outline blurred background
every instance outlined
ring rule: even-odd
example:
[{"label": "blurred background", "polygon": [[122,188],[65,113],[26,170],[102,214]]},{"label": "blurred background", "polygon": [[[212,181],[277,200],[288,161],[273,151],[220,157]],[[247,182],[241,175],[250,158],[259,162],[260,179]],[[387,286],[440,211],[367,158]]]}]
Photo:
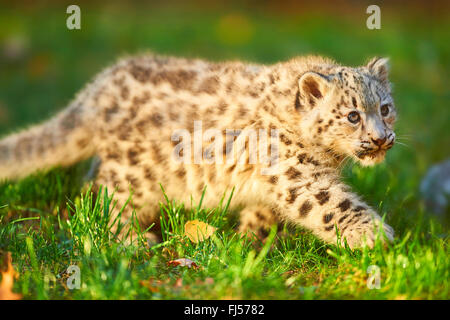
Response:
[{"label": "blurred background", "polygon": [[[399,215],[420,211],[438,194],[444,202],[449,200],[450,184],[450,167],[430,178],[422,193],[419,188],[431,166],[447,161],[450,156],[449,66],[450,56],[450,18],[449,1],[299,1],[108,1],[56,1],[17,1],[0,2],[0,136],[48,118],[67,104],[79,89],[97,73],[123,55],[149,50],[160,53],[217,60],[238,59],[262,63],[272,63],[299,55],[314,53],[329,56],[343,64],[352,66],[363,65],[372,55],[388,56],[391,60],[391,80],[394,84],[394,96],[399,113],[397,132],[400,142],[388,156],[386,163],[375,168],[348,168],[345,177],[362,193],[366,193],[386,210],[395,205]],[[67,6],[77,4],[81,10],[81,30],[70,30],[66,28]],[[365,9],[372,4],[377,4],[381,10],[381,30],[369,30],[365,24],[369,16]],[[449,208],[445,206],[426,210],[440,213],[441,217],[449,216]]]}]

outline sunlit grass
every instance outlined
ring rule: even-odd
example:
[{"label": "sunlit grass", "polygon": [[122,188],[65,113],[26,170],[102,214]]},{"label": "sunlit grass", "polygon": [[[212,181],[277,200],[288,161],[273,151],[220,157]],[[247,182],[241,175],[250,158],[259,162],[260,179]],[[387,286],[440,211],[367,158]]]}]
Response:
[{"label": "sunlit grass", "polygon": [[[448,253],[448,238],[442,238],[436,225],[431,221],[417,223],[417,227],[399,236],[393,244],[386,248],[378,242],[374,249],[352,250],[338,246],[325,244],[305,230],[285,230],[284,235],[273,228],[265,242],[261,243],[238,234],[230,226],[234,217],[228,215],[228,199],[216,208],[208,210],[199,205],[188,211],[184,206],[166,198],[166,202],[161,204],[161,227],[164,241],[153,246],[139,240],[130,245],[125,245],[110,228],[117,222],[109,218],[114,205],[113,197],[104,190],[96,197],[89,189],[71,205],[69,218],[65,220],[58,216],[41,214],[35,218],[19,219],[0,223],[0,245],[4,251],[12,251],[13,261],[20,275],[14,287],[27,298],[47,299],[52,298],[79,299],[171,299],[175,298],[212,299],[230,298],[251,299],[312,299],[321,298],[382,299],[447,299],[449,295],[448,280],[449,273]],[[184,233],[184,222],[194,219],[201,220],[218,228],[212,237],[194,244]],[[79,289],[69,290],[67,284],[69,275],[65,272],[71,264],[80,267],[82,284]],[[376,266],[380,271],[380,289],[369,289],[370,275],[369,266]],[[169,266],[167,262],[184,257],[195,262],[198,269]],[[144,239],[144,235],[136,229],[139,239]],[[146,281],[154,285],[143,285]]]}]

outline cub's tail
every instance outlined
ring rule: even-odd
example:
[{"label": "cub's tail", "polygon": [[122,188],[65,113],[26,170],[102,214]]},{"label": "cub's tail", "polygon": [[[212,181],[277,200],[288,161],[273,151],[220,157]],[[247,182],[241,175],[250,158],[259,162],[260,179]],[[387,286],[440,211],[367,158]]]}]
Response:
[{"label": "cub's tail", "polygon": [[6,179],[18,179],[38,170],[46,170],[56,166],[65,166],[73,164],[81,160],[91,157],[95,152],[94,148],[92,131],[91,127],[93,124],[89,116],[90,112],[83,105],[78,98],[64,110],[48,121],[40,125],[35,126],[23,131],[6,137],[0,141],[0,181]]}]

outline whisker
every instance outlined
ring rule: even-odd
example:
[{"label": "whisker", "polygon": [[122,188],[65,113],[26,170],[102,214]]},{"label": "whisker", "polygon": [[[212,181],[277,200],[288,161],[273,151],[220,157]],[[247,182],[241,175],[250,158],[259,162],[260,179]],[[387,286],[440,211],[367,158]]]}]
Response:
[{"label": "whisker", "polygon": [[396,136],[396,139],[402,139],[410,141],[411,141],[415,140],[411,137]]},{"label": "whisker", "polygon": [[[397,137],[395,140],[397,142],[398,141],[403,142],[406,140],[403,140],[403,138],[398,139]],[[408,142],[414,142],[411,140],[407,140],[409,141],[405,141]]]},{"label": "whisker", "polygon": [[345,156],[343,160],[339,163],[337,167],[339,171],[340,170],[346,165],[347,160],[349,160],[352,158],[348,155],[346,156]]},{"label": "whisker", "polygon": [[408,143],[414,142],[412,141],[405,141],[401,138],[400,139],[396,139],[393,141],[397,142]]},{"label": "whisker", "polygon": [[396,140],[396,144],[398,144],[402,146],[404,146],[410,149],[414,149],[412,147],[404,143],[397,141]]}]

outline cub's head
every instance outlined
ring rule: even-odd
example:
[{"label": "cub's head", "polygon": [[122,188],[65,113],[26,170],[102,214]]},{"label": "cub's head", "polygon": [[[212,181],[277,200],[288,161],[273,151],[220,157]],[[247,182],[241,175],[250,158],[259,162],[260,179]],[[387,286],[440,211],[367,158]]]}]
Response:
[{"label": "cub's head", "polygon": [[356,68],[344,67],[334,67],[325,74],[318,72],[308,72],[302,75],[298,82],[299,87],[296,104],[298,110],[305,113],[302,122],[303,130],[306,126],[310,139],[325,147],[336,155],[351,157],[366,167],[383,161],[387,151],[393,146],[395,139],[393,128],[396,117],[396,112],[391,94],[390,85],[388,78],[388,60],[384,58],[374,58],[365,66]]}]

